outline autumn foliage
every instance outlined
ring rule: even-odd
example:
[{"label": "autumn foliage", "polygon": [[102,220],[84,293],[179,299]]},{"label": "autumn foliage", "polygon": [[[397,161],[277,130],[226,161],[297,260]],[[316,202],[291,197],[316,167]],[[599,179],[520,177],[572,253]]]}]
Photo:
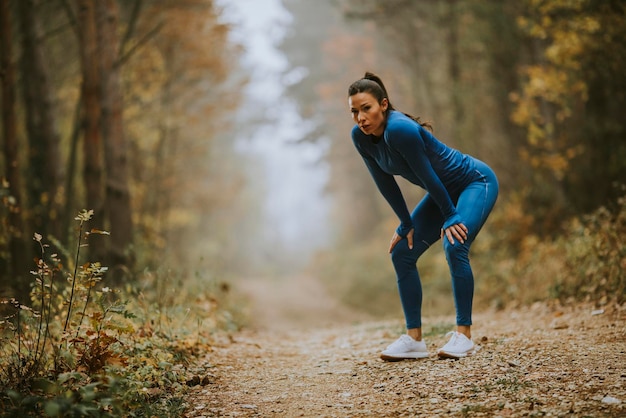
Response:
[{"label": "autumn foliage", "polygon": [[2,189],[4,200],[1,273],[3,286],[10,293],[28,294],[28,269],[35,250],[30,239],[34,232],[52,238],[62,259],[75,238],[71,214],[87,206],[95,212],[90,227],[113,232],[108,240],[94,238],[89,247],[90,255],[111,267],[108,276],[119,282],[133,277],[134,269],[156,261],[147,246],[163,251],[173,258],[186,258],[185,250],[175,251],[190,231],[198,231],[197,220],[210,217],[213,201],[196,192],[208,185],[219,190],[222,180],[211,174],[212,141],[228,124],[229,113],[238,101],[235,91],[245,79],[232,74],[238,49],[228,39],[228,26],[220,21],[217,7],[209,0],[178,2],[169,1],[97,2],[80,0],[40,5],[35,2],[6,2],[2,3],[2,20],[16,24],[3,26],[3,76],[4,178]]}]

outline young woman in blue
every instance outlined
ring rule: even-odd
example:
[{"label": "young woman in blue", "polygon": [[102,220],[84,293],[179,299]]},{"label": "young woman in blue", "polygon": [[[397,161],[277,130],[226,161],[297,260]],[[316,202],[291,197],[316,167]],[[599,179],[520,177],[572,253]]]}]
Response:
[{"label": "young woman in blue", "polygon": [[[350,85],[348,93],[350,110],[356,124],[352,130],[352,139],[379,190],[400,220],[400,224],[392,236],[389,251],[396,274],[398,287],[408,332],[381,352],[381,358],[388,361],[428,357],[428,350],[422,338],[421,321],[422,289],[416,263],[419,257],[433,244],[441,238],[452,278],[452,285],[455,304],[457,329],[451,333],[451,339],[436,353],[441,357],[459,358],[473,354],[475,347],[471,339],[472,311],[474,280],[468,256],[470,247],[495,204],[498,193],[498,183],[494,172],[484,162],[446,146],[431,134],[428,125],[409,115],[396,111],[391,104],[386,90],[380,78],[368,72],[364,77]],[[394,176],[399,176],[426,190],[427,194],[410,213]]]}]

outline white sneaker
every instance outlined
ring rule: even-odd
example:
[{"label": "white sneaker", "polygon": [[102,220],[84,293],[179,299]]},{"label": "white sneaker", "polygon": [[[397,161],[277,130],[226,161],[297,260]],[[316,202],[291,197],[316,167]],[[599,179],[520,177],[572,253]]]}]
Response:
[{"label": "white sneaker", "polygon": [[448,333],[446,336],[452,335],[449,342],[439,349],[438,354],[439,358],[461,358],[472,355],[475,351],[475,347],[473,342],[463,334],[458,332],[453,331]]},{"label": "white sneaker", "polygon": [[388,361],[399,361],[405,359],[415,359],[428,357],[429,355],[425,342],[423,340],[419,341],[415,340],[407,334],[403,334],[394,342],[387,347],[380,355],[381,359]]}]

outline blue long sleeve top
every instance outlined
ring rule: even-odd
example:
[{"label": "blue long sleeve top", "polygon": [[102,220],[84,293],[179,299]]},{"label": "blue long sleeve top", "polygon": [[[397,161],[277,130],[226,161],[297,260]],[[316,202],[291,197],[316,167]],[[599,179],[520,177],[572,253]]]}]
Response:
[{"label": "blue long sleeve top", "polygon": [[351,134],[354,144],[364,161],[379,190],[400,220],[400,224],[396,231],[403,238],[413,227],[409,211],[403,196],[394,176],[399,175],[414,184],[425,189],[434,200],[440,209],[444,220],[443,229],[462,222],[453,201],[468,184],[475,180],[477,175],[473,158],[443,144],[426,129],[399,111],[390,111],[387,120],[383,136],[379,137],[364,134],[355,124]]}]

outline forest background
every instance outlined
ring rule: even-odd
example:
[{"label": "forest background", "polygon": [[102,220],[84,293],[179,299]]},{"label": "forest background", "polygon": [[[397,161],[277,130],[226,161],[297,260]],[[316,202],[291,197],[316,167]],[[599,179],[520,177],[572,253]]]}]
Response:
[{"label": "forest background", "polygon": [[[626,258],[626,150],[624,108],[626,101],[626,8],[622,1],[560,0],[488,1],[466,0],[367,0],[281,1],[291,20],[279,46],[287,59],[280,102],[291,104],[307,123],[295,134],[289,147],[316,147],[323,151],[318,163],[328,169],[324,194],[331,206],[323,225],[308,226],[329,232],[322,245],[306,246],[309,235],[300,237],[306,250],[265,233],[278,225],[263,225],[267,191],[262,166],[241,140],[284,116],[247,102],[245,92],[252,70],[241,63],[245,45],[231,37],[234,23],[223,17],[232,2],[205,0],[52,0],[0,1],[2,109],[2,197],[0,233],[0,289],[3,300],[3,401],[18,406],[21,393],[35,391],[37,378],[52,382],[31,407],[71,408],[54,396],[70,384],[77,388],[115,365],[144,384],[162,378],[154,368],[147,372],[121,352],[127,338],[163,338],[162,350],[180,354],[179,340],[201,341],[214,329],[245,324],[242,301],[230,290],[242,278],[260,274],[315,276],[347,305],[380,317],[400,315],[395,284],[385,245],[398,222],[373,185],[349,138],[352,123],[347,108],[346,87],[368,70],[378,73],[386,83],[395,107],[433,122],[437,138],[489,163],[499,176],[501,191],[497,206],[474,248],[473,265],[477,273],[476,308],[522,305],[545,299],[590,300],[600,305],[624,301]],[[420,263],[424,283],[426,315],[451,311],[450,285],[442,251],[436,247]],[[126,407],[139,399],[160,398],[163,388],[154,392],[127,391]],[[399,180],[410,208],[420,199],[422,193]],[[312,221],[296,211],[285,211],[284,223],[306,224]],[[123,407],[96,396],[96,409]],[[113,382],[98,377],[113,392]],[[275,141],[269,128],[264,141]]]}]

